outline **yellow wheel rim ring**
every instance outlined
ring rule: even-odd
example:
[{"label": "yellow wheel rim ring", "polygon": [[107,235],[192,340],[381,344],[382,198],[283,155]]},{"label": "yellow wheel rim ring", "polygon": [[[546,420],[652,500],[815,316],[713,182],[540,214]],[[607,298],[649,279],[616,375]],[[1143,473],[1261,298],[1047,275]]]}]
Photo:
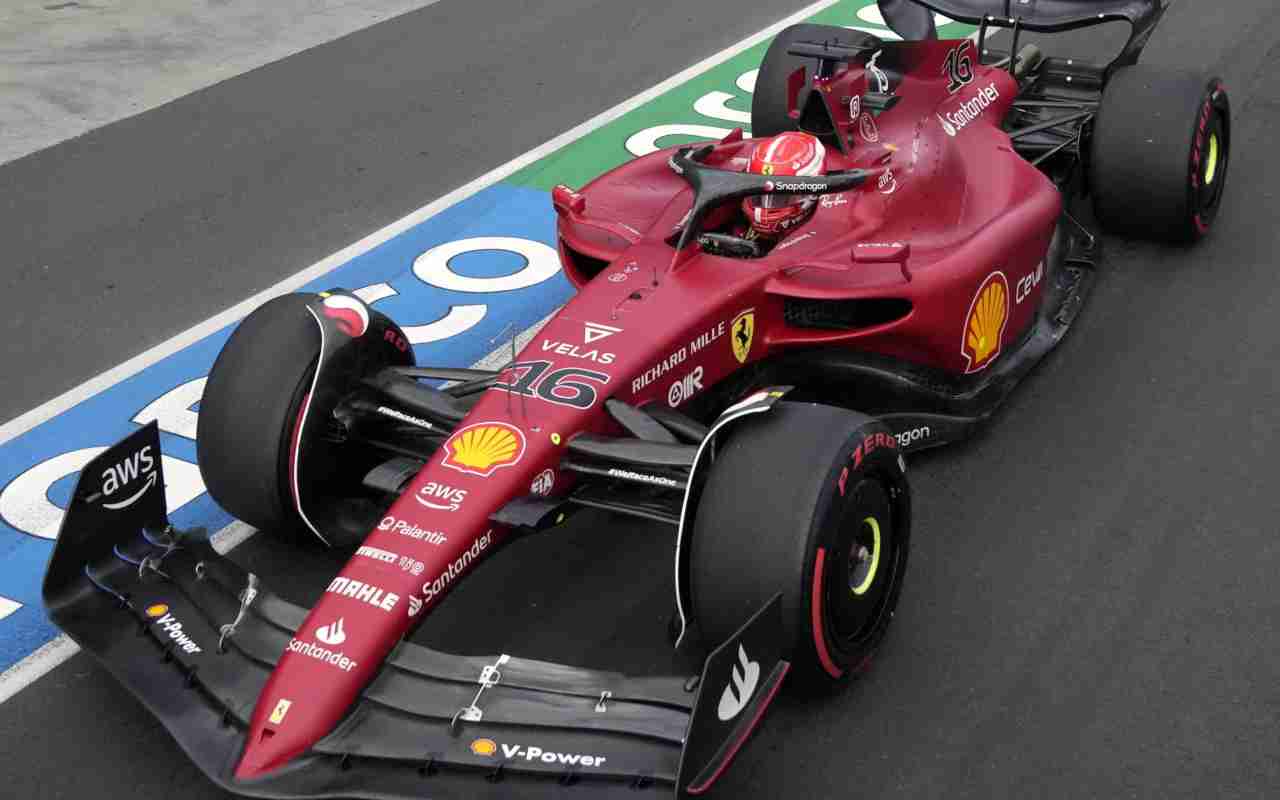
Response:
[{"label": "yellow wheel rim ring", "polygon": [[866,575],[859,585],[850,588],[854,596],[861,596],[868,591],[876,576],[881,550],[881,531],[877,520],[873,517],[867,517],[862,522],[870,528],[872,535],[872,550],[870,566]]},{"label": "yellow wheel rim ring", "polygon": [[1216,177],[1216,173],[1218,168],[1219,152],[1219,140],[1216,132],[1210,135],[1208,151],[1205,170],[1204,180],[1205,186],[1212,185]]}]

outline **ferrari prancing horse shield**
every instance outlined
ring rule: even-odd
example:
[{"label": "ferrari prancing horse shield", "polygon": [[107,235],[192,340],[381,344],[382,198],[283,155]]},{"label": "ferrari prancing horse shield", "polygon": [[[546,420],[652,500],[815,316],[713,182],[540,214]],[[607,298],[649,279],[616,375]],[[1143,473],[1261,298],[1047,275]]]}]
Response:
[{"label": "ferrari prancing horse shield", "polygon": [[750,352],[754,333],[754,309],[749,309],[739,313],[734,319],[731,328],[731,342],[734,354],[740,363],[745,363]]}]

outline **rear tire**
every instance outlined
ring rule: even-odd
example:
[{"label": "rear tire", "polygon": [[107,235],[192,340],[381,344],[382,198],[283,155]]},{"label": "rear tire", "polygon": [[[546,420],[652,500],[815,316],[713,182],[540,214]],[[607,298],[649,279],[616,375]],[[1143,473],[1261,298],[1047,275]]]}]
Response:
[{"label": "rear tire", "polygon": [[831,41],[849,45],[874,45],[881,40],[873,35],[836,26],[797,24],[782,30],[775,38],[767,50],[758,72],[752,102],[752,137],[760,138],[798,129],[795,121],[788,115],[787,78],[798,68],[803,66],[808,69],[805,91],[799,96],[802,103],[811,84],[814,59],[790,55],[786,51],[795,43],[801,41]]},{"label": "rear tire", "polygon": [[1230,105],[1220,78],[1208,79],[1196,72],[1172,71],[1147,65],[1136,65],[1117,69],[1106,86],[1094,126],[1089,174],[1095,215],[1109,232],[1164,242],[1191,243],[1207,234],[1218,212],[1225,187],[1230,153]]},{"label": "rear tire", "polygon": [[742,420],[719,452],[700,497],[690,545],[691,612],[709,648],[724,642],[756,611],[779,592],[782,596],[784,649],[801,679],[827,686],[866,666],[882,640],[894,614],[906,567],[910,535],[910,497],[896,443],[887,426],[869,417],[829,406],[782,402],[768,412]]}]

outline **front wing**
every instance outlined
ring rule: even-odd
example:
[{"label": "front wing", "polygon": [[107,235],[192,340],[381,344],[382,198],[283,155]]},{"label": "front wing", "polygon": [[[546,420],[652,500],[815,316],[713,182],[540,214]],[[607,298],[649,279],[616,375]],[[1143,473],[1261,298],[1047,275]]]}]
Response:
[{"label": "front wing", "polygon": [[[307,612],[269,592],[252,576],[218,553],[202,538],[174,531],[167,522],[162,490],[148,491],[127,507],[112,503],[100,480],[115,466],[148,453],[157,476],[145,479],[161,488],[158,429],[152,423],[105,452],[83,469],[46,574],[43,597],[53,620],[143,702],[209,777],[234,793],[271,798],[642,797],[657,792],[700,794],[720,775],[768,707],[790,665],[780,657],[780,603],[776,597],[707,659],[701,676],[633,677],[505,656],[463,658],[401,641],[342,722],[310,751],[267,777],[244,782],[233,777],[258,695]],[[717,708],[731,683],[741,692],[747,652],[760,677],[744,708],[723,723]]]}]

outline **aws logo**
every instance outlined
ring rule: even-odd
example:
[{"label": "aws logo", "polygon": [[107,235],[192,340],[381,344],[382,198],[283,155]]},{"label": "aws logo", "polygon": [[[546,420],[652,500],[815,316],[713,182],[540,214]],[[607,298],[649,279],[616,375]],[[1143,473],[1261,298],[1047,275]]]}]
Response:
[{"label": "aws logo", "polygon": [[119,462],[110,466],[101,473],[103,505],[107,509],[118,510],[130,507],[143,497],[158,481],[158,472],[150,444]]}]

